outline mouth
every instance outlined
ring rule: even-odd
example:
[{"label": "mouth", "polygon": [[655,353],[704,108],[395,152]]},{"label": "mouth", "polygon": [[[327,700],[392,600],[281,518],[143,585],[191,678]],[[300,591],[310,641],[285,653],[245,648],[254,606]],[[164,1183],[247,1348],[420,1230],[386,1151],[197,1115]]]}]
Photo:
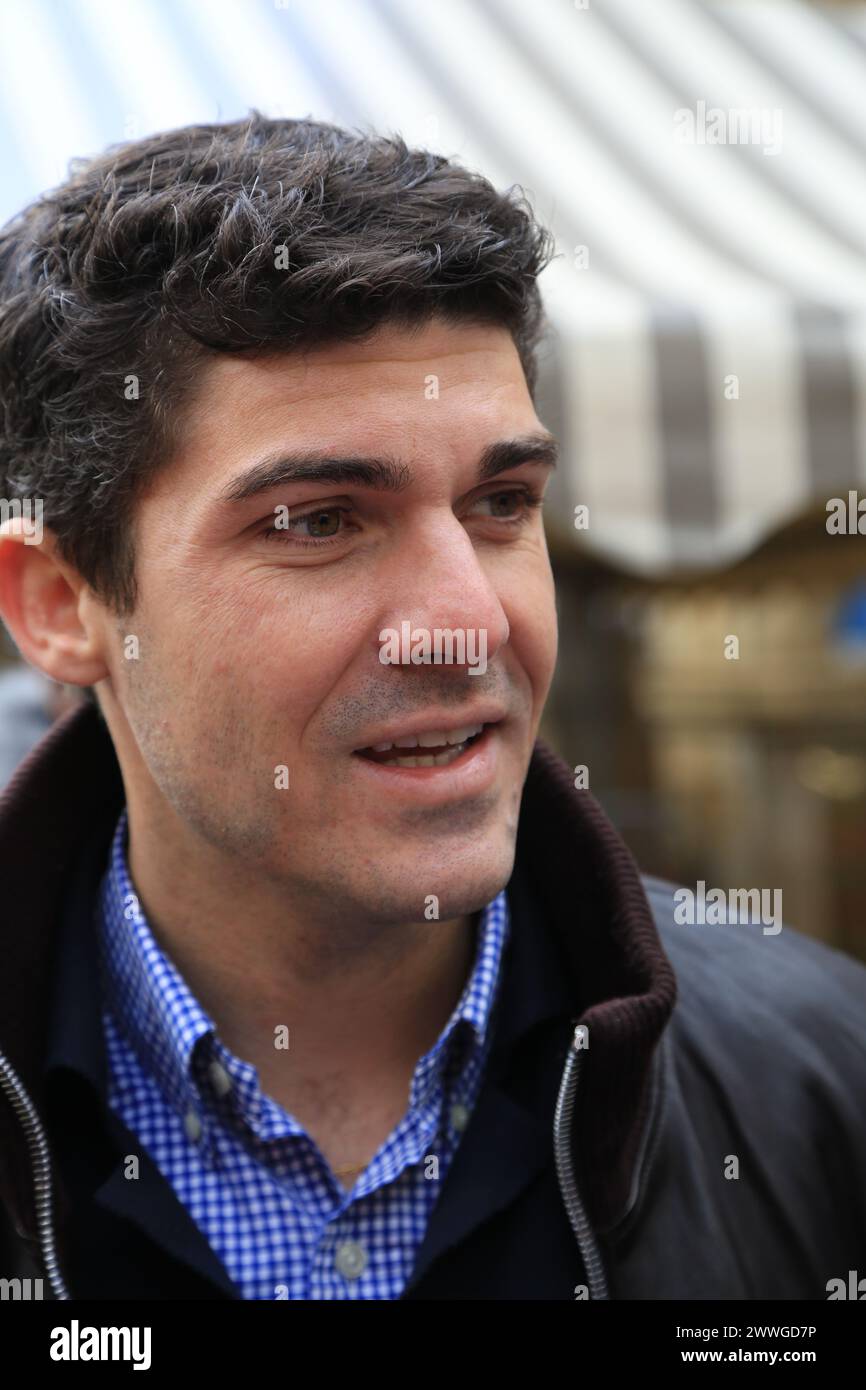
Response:
[{"label": "mouth", "polygon": [[[359,812],[375,817],[381,814],[390,819],[395,813],[440,812],[449,807],[463,812],[474,806],[476,817],[489,816],[510,766],[508,720],[497,711],[481,710],[473,723],[449,729],[437,720],[437,728],[391,730],[391,741],[353,750],[352,757]],[[384,739],[387,731],[383,729],[379,737]],[[485,713],[490,719],[481,722]]]},{"label": "mouth", "polygon": [[492,723],[484,723],[402,737],[392,742],[382,743],[355,751],[354,756],[375,764],[396,769],[447,767],[467,758],[490,737],[490,731],[496,726]]}]

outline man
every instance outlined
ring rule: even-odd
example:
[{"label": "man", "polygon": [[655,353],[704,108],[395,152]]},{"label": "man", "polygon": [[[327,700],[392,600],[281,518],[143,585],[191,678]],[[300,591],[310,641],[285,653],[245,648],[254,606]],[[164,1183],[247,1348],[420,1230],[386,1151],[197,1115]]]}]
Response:
[{"label": "man", "polygon": [[[0,543],[0,609],[23,657],[53,679],[94,690],[97,702],[63,719],[17,773],[0,807],[4,969],[0,995],[5,1271],[44,1278],[55,1298],[815,1298],[865,1256],[866,1118],[863,1114],[866,970],[790,932],[678,925],[671,886],[644,880],[595,800],[536,736],[556,660],[556,608],[540,505],[557,450],[534,406],[535,352],[543,326],[536,280],[552,245],[523,202],[440,157],[307,121],[269,121],[254,111],[246,121],[180,130],[108,151],[24,213],[0,240],[3,495],[23,501]],[[27,535],[23,499],[42,499],[44,534]]]}]

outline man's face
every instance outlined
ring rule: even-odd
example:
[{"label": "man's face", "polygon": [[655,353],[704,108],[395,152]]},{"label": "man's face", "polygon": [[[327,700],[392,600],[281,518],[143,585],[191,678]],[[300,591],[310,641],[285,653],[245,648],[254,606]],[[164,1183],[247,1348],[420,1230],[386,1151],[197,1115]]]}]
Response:
[{"label": "man's face", "polygon": [[[426,896],[437,894],[441,920],[479,909],[510,877],[522,787],[556,659],[555,597],[540,509],[527,504],[526,493],[542,495],[550,470],[527,446],[502,473],[479,481],[481,458],[490,445],[546,433],[532,405],[516,349],[505,329],[435,323],[413,331],[386,325],[367,341],[259,360],[222,356],[209,369],[186,428],[183,447],[140,499],[135,518],[138,607],[124,621],[109,661],[116,700],[106,707],[132,803],[171,844],[191,833],[217,848],[229,869],[263,874],[318,916],[388,921],[424,921]],[[248,485],[255,465],[301,452],[310,459],[383,458],[395,462],[398,488],[370,487],[359,471],[337,480],[283,480],[259,490]],[[454,646],[449,664],[380,661],[381,633],[407,622],[413,635],[447,629],[470,637],[465,656]],[[418,732],[454,734],[481,725],[484,732],[458,754],[408,750],[436,763],[412,767],[360,751]]]}]

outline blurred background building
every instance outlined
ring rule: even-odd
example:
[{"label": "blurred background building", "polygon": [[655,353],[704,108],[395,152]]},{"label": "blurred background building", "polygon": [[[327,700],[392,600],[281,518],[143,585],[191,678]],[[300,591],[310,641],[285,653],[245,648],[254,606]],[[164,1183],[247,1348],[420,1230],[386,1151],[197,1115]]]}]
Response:
[{"label": "blurred background building", "polygon": [[[866,959],[866,535],[857,531],[857,501],[866,495],[866,4],[813,4],[782,0],[436,0],[26,0],[0,0],[0,221],[66,175],[70,160],[162,128],[241,117],[249,108],[401,133],[407,141],[456,156],[503,188],[519,183],[557,239],[559,255],[541,279],[551,326],[542,353],[538,414],[563,442],[563,464],[545,512],[559,595],[561,662],[542,731],[588,781],[646,870],[692,885],[782,889],[786,922]],[[0,694],[0,778],[56,710],[19,674]],[[845,503],[846,528],[831,527],[836,498]]]}]

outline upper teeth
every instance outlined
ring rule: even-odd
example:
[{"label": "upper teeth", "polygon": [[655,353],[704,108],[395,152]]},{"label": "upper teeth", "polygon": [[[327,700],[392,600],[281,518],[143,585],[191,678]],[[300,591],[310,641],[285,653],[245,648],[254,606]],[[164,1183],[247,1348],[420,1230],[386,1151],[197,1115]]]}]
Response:
[{"label": "upper teeth", "polygon": [[401,737],[393,742],[384,742],[373,745],[373,751],[380,752],[387,751],[394,747],[399,748],[430,747],[459,744],[481,732],[484,726],[480,724],[447,731],[434,731]]}]

